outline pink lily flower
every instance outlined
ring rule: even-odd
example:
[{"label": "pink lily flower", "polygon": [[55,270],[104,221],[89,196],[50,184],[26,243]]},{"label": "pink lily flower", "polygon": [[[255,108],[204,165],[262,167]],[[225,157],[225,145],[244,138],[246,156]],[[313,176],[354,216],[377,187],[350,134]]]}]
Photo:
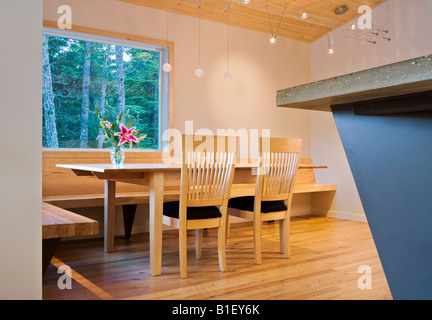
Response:
[{"label": "pink lily flower", "polygon": [[111,129],[112,125],[109,121],[103,121],[105,125],[108,129]]},{"label": "pink lily flower", "polygon": [[120,126],[121,132],[118,132],[114,134],[121,137],[121,139],[118,145],[120,146],[125,143],[129,143],[130,147],[132,147],[132,141],[139,142],[139,141],[136,136],[132,134],[135,131],[136,127],[131,127],[133,128],[129,129],[122,124],[120,124]]}]

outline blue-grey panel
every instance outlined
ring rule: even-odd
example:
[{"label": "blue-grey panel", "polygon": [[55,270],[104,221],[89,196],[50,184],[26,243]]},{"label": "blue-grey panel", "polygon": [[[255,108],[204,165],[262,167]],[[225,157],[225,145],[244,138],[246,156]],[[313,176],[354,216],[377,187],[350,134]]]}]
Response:
[{"label": "blue-grey panel", "polygon": [[380,116],[364,116],[354,115],[354,106],[332,107],[334,116],[353,175],[390,288],[394,299],[432,299],[432,111]]}]

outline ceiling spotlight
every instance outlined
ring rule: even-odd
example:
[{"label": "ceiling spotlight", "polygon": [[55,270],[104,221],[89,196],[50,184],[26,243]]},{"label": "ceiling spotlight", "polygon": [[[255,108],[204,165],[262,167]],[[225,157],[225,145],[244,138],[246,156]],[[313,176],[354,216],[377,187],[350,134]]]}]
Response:
[{"label": "ceiling spotlight", "polygon": [[276,42],[276,36],[272,36],[270,39],[270,43],[273,44]]},{"label": "ceiling spotlight", "polygon": [[340,15],[344,14],[348,11],[348,7],[344,5],[345,6],[340,6],[335,9],[335,13],[336,15]]},{"label": "ceiling spotlight", "polygon": [[301,15],[301,19],[303,19],[303,20],[308,18],[309,16],[309,14],[308,13],[304,13]]},{"label": "ceiling spotlight", "polygon": [[242,2],[240,3],[245,4],[249,4],[250,2],[250,0],[242,0]]}]

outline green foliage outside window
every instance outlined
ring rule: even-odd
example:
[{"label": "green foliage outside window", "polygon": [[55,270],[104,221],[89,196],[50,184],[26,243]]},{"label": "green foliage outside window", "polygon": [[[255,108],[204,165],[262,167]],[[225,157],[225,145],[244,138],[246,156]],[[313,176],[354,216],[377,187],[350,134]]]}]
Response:
[{"label": "green foliage outside window", "polygon": [[129,110],[129,118],[135,119],[133,124],[148,136],[133,148],[144,149],[158,149],[159,145],[158,139],[159,135],[160,81],[161,52],[120,45],[89,41],[45,34],[44,38],[43,93],[43,147],[54,148],[108,148],[112,146],[108,143],[102,145],[97,138],[101,133],[99,124],[95,112],[96,106],[104,119],[107,115],[112,120],[123,110]]}]

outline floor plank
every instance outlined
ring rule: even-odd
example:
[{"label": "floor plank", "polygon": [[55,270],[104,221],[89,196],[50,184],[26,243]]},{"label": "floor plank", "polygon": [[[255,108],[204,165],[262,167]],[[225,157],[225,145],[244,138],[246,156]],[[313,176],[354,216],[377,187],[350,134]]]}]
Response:
[{"label": "floor plank", "polygon": [[[188,239],[188,279],[180,279],[178,260],[178,240],[177,231],[165,231],[163,237],[162,276],[152,277],[149,273],[149,250],[148,234],[134,234],[131,239],[115,238],[115,251],[107,254],[103,252],[103,239],[93,239],[66,241],[61,243],[44,277],[43,284],[43,300],[72,300],[76,299],[101,300],[121,299],[170,300],[366,300],[392,300],[391,294],[367,223],[320,217],[294,217],[291,224],[291,259],[284,259],[279,251],[278,223],[264,223],[262,244],[263,262],[260,266],[254,264],[252,229],[249,223],[233,224],[227,246],[227,272],[223,273],[219,271],[216,246],[218,233],[214,230],[207,230],[204,235],[202,260],[195,260],[193,233]],[[56,272],[63,263],[72,269],[72,289],[59,289],[57,283],[62,274]],[[359,289],[358,280],[364,274],[358,273],[358,268],[363,265],[370,266],[372,273],[372,289]]]}]

